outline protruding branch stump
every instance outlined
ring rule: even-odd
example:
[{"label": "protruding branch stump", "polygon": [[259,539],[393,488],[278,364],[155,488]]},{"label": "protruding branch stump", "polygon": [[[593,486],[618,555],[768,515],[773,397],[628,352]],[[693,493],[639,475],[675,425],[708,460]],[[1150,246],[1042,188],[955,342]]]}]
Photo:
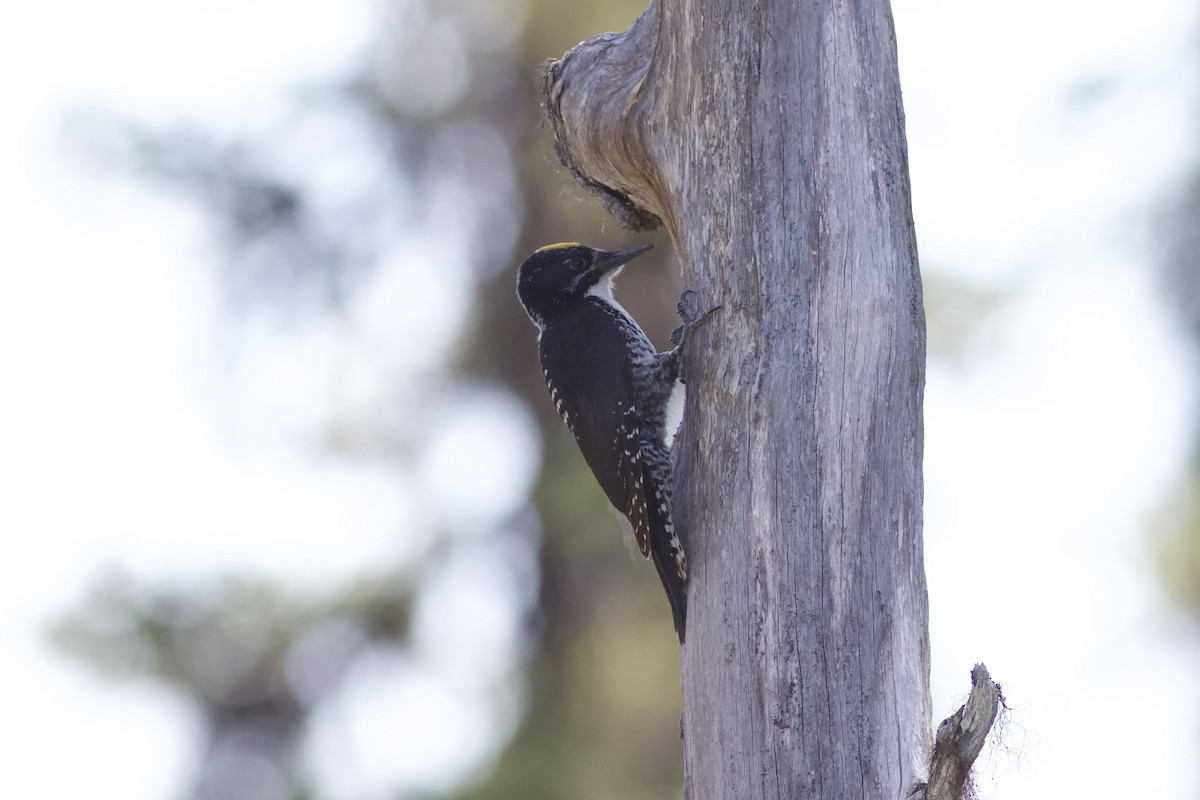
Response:
[{"label": "protruding branch stump", "polygon": [[930,778],[927,784],[919,784],[910,795],[910,800],[959,800],[962,796],[972,767],[980,752],[993,725],[1003,698],[1000,688],[991,678],[986,666],[978,663],[971,672],[972,688],[966,703],[938,726],[930,769]]}]

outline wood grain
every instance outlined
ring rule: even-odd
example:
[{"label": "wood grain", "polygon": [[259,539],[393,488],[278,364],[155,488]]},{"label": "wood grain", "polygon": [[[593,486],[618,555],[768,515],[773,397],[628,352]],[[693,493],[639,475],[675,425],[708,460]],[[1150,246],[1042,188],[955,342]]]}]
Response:
[{"label": "wood grain", "polygon": [[630,230],[666,225],[698,303],[725,306],[689,343],[689,394],[676,456],[676,528],[685,533],[693,579],[682,674],[687,798],[903,798],[924,778],[930,751],[928,611],[922,547],[922,472],[925,327],[912,217],[903,114],[891,11],[885,0],[718,2],[713,0],[663,0],[652,4],[627,32],[590,38],[545,67],[545,104],[560,156],[573,175]]}]

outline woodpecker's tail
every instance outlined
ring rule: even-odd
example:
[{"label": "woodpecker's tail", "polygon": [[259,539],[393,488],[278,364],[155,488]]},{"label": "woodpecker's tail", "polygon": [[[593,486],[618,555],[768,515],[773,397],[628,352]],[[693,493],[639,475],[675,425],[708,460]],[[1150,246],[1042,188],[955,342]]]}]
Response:
[{"label": "woodpecker's tail", "polygon": [[646,463],[644,476],[650,535],[650,557],[656,568],[671,606],[674,624],[680,643],[684,642],[687,604],[688,567],[685,553],[680,539],[674,530],[671,515],[671,501],[670,490],[664,486],[665,480],[658,480],[653,466]]},{"label": "woodpecker's tail", "polygon": [[681,645],[684,641],[687,609],[687,579],[678,575],[674,568],[674,557],[668,554],[662,554],[658,547],[653,547],[651,556],[667,594],[671,607],[674,625]]}]

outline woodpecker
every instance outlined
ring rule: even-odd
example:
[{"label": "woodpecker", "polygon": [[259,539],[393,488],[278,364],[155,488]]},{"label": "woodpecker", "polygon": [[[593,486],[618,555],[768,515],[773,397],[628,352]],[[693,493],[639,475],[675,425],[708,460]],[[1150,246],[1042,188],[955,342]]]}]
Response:
[{"label": "woodpecker", "polygon": [[683,298],[678,308],[684,324],[672,334],[673,350],[658,353],[638,324],[612,297],[612,282],[625,264],[650,249],[652,245],[618,251],[597,250],[575,242],[543,246],[527,258],[518,269],[516,294],[538,332],[539,358],[552,401],[611,504],[628,518],[641,554],[653,561],[668,596],[679,641],[684,641],[688,579],[686,554],[671,517],[671,458],[667,438],[666,407],[675,388],[681,381],[681,352],[687,334],[717,308],[693,318],[685,312]]}]

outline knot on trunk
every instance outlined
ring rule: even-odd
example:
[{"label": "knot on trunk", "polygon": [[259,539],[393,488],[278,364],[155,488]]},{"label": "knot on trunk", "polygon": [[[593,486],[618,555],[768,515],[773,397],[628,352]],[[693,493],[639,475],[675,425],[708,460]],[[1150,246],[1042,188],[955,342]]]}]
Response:
[{"label": "knot on trunk", "polygon": [[666,203],[646,143],[655,105],[649,86],[656,44],[655,31],[656,9],[653,3],[626,33],[605,33],[581,42],[559,59],[548,59],[542,70],[542,98],[546,116],[552,127],[557,155],[582,187],[595,196],[624,228],[633,232],[659,228],[665,216]]}]

